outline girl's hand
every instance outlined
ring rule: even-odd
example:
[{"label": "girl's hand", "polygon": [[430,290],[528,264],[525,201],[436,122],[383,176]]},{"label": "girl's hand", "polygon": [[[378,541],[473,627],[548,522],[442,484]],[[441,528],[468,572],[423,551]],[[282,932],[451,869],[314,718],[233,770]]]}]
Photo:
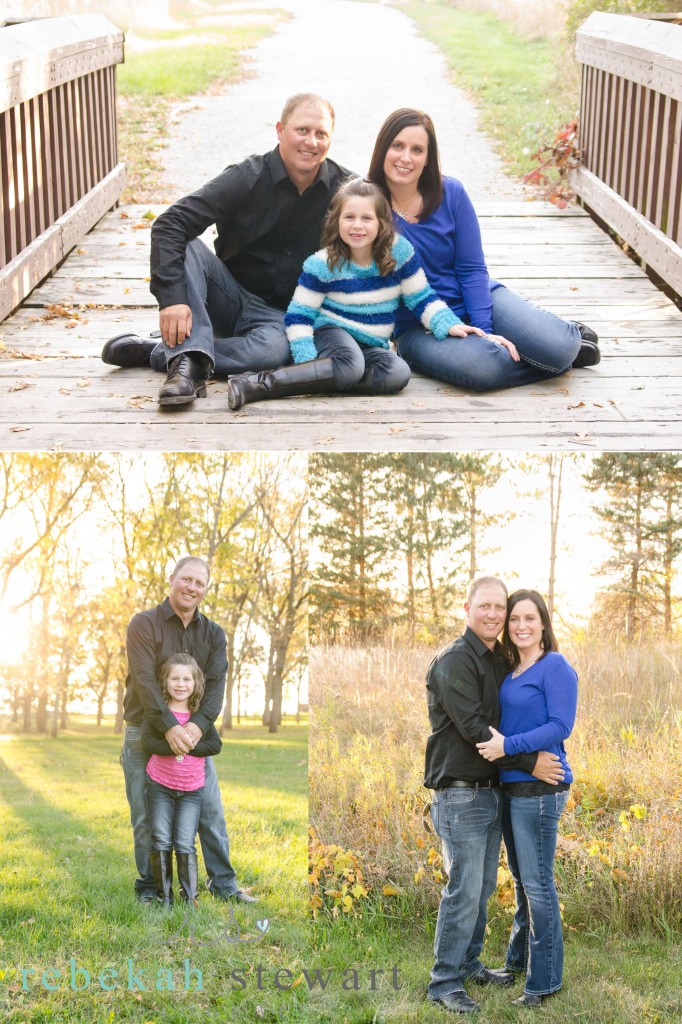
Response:
[{"label": "girl's hand", "polygon": [[448,332],[449,336],[458,337],[464,337],[469,334],[474,334],[480,336],[484,336],[484,332],[478,328],[464,324],[458,324],[451,327]]},{"label": "girl's hand", "polygon": [[479,753],[488,761],[493,761],[504,756],[504,743],[505,737],[493,727],[489,726],[492,735],[492,739],[485,742],[476,744]]},{"label": "girl's hand", "polygon": [[521,360],[515,345],[507,339],[502,336],[490,334],[485,335],[485,337],[502,347],[506,348],[509,352],[513,361],[518,362]]}]

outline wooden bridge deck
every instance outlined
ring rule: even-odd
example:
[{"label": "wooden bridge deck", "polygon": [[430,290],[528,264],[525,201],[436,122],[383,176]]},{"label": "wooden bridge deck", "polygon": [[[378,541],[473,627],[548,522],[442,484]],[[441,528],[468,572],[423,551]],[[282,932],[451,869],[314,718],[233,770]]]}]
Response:
[{"label": "wooden bridge deck", "polygon": [[539,202],[490,201],[478,204],[490,274],[557,314],[590,323],[601,335],[602,363],[538,385],[487,394],[473,394],[416,377],[401,395],[390,397],[305,397],[249,406],[235,414],[227,410],[226,381],[211,382],[207,398],[177,411],[161,412],[155,403],[162,376],[147,370],[118,370],[104,365],[98,356],[107,337],[130,330],[144,335],[157,326],[157,312],[148,288],[149,221],[146,207],[124,207],[109,213],[71,254],[57,273],[27,299],[21,309],[0,326],[0,444],[4,450],[283,450],[464,450],[493,449],[682,450],[682,313],[578,207],[563,211]]}]

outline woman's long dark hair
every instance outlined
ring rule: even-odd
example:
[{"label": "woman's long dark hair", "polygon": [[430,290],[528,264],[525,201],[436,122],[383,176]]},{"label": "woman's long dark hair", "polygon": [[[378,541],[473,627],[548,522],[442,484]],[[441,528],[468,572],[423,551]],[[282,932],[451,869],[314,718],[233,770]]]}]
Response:
[{"label": "woman's long dark hair", "polygon": [[352,259],[351,249],[339,236],[339,224],[343,206],[348,199],[354,197],[367,198],[372,201],[379,224],[378,234],[372,245],[372,257],[376,263],[381,277],[389,274],[395,267],[395,259],[391,253],[395,235],[390,204],[379,187],[372,182],[357,178],[350,178],[342,184],[331,201],[321,236],[321,244],[327,251],[327,262],[330,270]]},{"label": "woman's long dark hair", "polygon": [[427,162],[419,179],[418,187],[423,203],[419,219],[423,220],[430,216],[442,202],[443,194],[442,180],[437,142],[434,125],[429,115],[422,111],[412,108],[400,108],[389,115],[380,129],[376,141],[369,168],[368,178],[380,186],[390,202],[390,190],[385,179],[384,166],[387,153],[394,139],[407,127],[418,126],[424,128],[428,137],[428,153]]},{"label": "woman's long dark hair", "polygon": [[553,631],[549,614],[546,604],[542,596],[536,590],[517,590],[508,596],[507,612],[502,641],[505,654],[511,665],[515,667],[519,664],[520,660],[518,649],[509,638],[509,622],[511,614],[515,605],[524,600],[530,600],[538,610],[542,625],[541,645],[543,652],[543,656],[550,651],[558,651],[559,647]]}]

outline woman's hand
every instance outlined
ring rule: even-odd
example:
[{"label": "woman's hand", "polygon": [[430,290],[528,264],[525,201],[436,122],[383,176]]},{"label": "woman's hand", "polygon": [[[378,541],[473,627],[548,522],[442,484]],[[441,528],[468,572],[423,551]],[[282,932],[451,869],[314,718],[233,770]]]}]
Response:
[{"label": "woman's hand", "polygon": [[502,336],[491,334],[486,334],[485,337],[502,347],[506,348],[509,352],[513,361],[518,362],[521,360],[515,345],[510,341]]},{"label": "woman's hand", "polygon": [[451,327],[448,332],[449,336],[458,337],[464,337],[469,334],[474,334],[480,336],[484,336],[484,332],[480,329],[466,324],[458,324]]},{"label": "woman's hand", "polygon": [[505,737],[493,727],[489,726],[492,735],[492,739],[485,742],[476,744],[479,753],[488,761],[493,761],[504,756],[504,743]]}]

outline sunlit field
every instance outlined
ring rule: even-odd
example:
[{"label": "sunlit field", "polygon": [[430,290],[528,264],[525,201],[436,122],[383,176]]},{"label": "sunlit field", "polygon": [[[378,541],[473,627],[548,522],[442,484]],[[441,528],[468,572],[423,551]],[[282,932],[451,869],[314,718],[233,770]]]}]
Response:
[{"label": "sunlit field", "polygon": [[293,979],[306,964],[305,851],[307,811],[307,729],[286,720],[275,736],[253,721],[224,735],[222,752],[216,759],[234,864],[240,884],[258,896],[259,902],[249,906],[215,901],[204,889],[201,863],[199,907],[185,920],[182,904],[167,910],[141,907],[132,894],[135,871],[132,839],[119,756],[121,741],[108,723],[101,728],[72,716],[70,727],[57,738],[16,733],[2,736],[0,798],[0,876],[4,884],[0,912],[0,1005],[3,1019],[18,1024],[33,1022],[191,1024],[207,1021],[307,1020],[305,986],[286,992],[275,989],[272,973],[279,968],[291,969]]}]

